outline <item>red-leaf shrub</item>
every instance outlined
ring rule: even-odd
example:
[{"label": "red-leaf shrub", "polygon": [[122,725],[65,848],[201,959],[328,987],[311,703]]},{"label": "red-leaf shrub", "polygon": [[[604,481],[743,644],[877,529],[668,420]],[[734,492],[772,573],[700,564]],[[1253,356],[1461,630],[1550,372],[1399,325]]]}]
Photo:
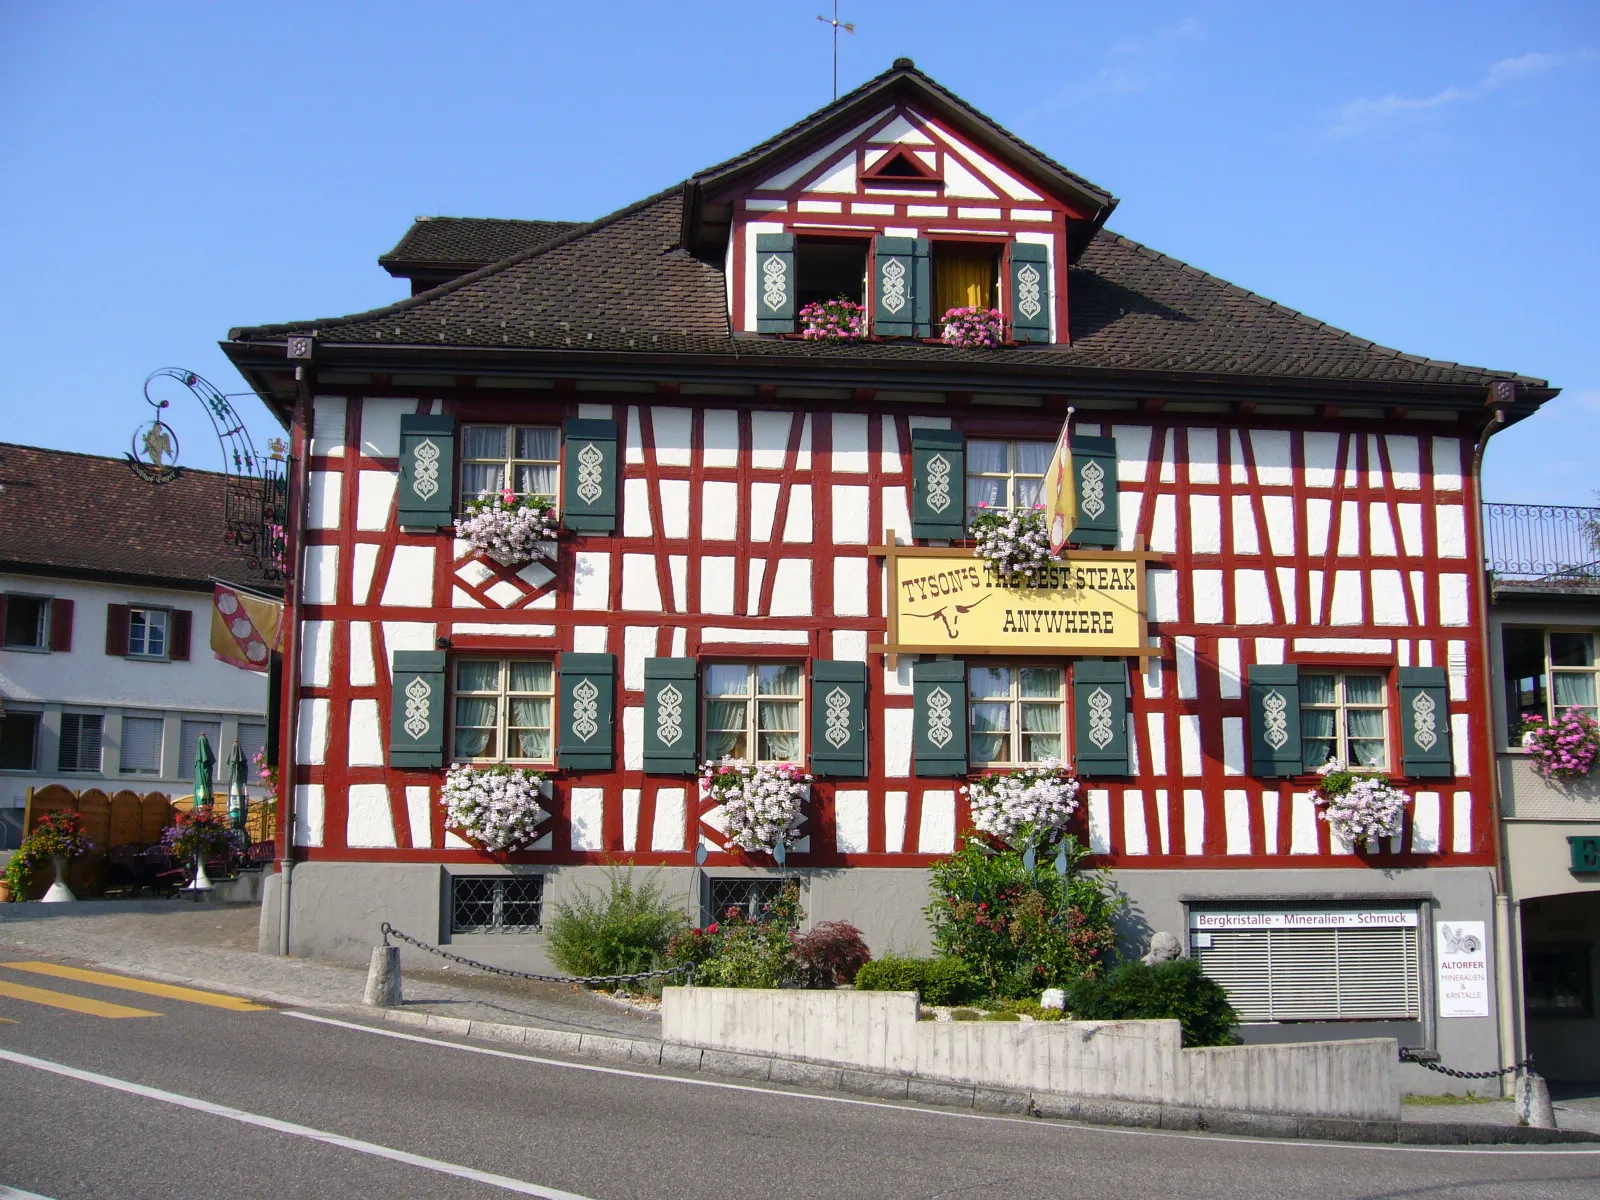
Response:
[{"label": "red-leaf shrub", "polygon": [[859,929],[847,920],[821,923],[805,934],[794,937],[794,959],[798,981],[807,987],[820,988],[852,983],[859,969],[870,960],[871,955]]}]

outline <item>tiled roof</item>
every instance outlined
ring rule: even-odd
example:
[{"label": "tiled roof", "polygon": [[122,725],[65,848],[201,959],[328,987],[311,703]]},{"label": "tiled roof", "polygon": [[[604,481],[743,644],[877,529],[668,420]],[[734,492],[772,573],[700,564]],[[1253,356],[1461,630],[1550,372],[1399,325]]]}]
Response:
[{"label": "tiled roof", "polygon": [[1475,386],[1508,376],[1542,388],[1543,380],[1411,355],[1377,345],[1221,280],[1110,231],[1099,230],[1070,274],[1071,345],[1046,348],[960,349],[905,341],[835,344],[731,336],[722,267],[679,249],[685,189],[676,188],[394,305],[353,316],[233,330],[234,341],[273,340],[315,328],[319,344],[706,354],[864,366],[900,364],[949,368],[1019,362],[1043,368],[1170,372],[1309,381]]},{"label": "tiled roof", "polygon": [[428,264],[476,267],[499,261],[514,254],[548,243],[563,234],[580,226],[582,222],[420,216],[395,246],[377,261],[385,267]]},{"label": "tiled roof", "polygon": [[224,542],[224,475],[185,469],[175,481],[158,486],[141,481],[121,459],[0,442],[0,570],[17,566],[77,573],[90,572],[178,584],[203,585],[213,575],[245,582],[242,556]]}]

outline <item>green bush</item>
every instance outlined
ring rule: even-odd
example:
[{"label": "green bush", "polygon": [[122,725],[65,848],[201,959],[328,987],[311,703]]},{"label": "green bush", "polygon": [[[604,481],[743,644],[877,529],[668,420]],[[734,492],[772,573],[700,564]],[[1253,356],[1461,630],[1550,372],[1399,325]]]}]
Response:
[{"label": "green bush", "polygon": [[585,889],[572,899],[557,904],[555,917],[547,927],[549,954],[558,967],[576,976],[600,976],[630,974],[659,969],[665,965],[669,943],[688,923],[680,907],[664,898],[660,886],[652,878],[636,884],[630,869],[610,871],[608,891]]},{"label": "green bush", "polygon": [[856,976],[855,985],[858,990],[887,991],[916,991],[924,1004],[943,1006],[959,1003],[976,997],[980,991],[961,960],[948,957],[929,959],[891,955],[863,964]]},{"label": "green bush", "polygon": [[1184,1047],[1233,1045],[1239,1018],[1221,986],[1203,974],[1195,959],[1182,958],[1152,966],[1136,960],[1121,964],[1103,976],[1084,978],[1068,990],[1068,1003],[1074,1017],[1087,1020],[1174,1019],[1181,1021]]},{"label": "green bush", "polygon": [[796,979],[800,969],[796,951],[795,929],[805,916],[800,906],[798,887],[791,883],[753,919],[740,908],[730,908],[726,915],[704,927],[680,931],[667,947],[667,959],[670,965],[694,965],[693,983],[698,986],[753,988],[774,988]]},{"label": "green bush", "polygon": [[1066,987],[1081,978],[1102,972],[1115,952],[1114,916],[1122,903],[1103,873],[1079,869],[1086,853],[1069,834],[1065,839],[1068,871],[1063,875],[1055,869],[1053,847],[1044,847],[1031,869],[1020,852],[968,837],[960,850],[936,862],[932,869],[932,901],[926,909],[938,951],[963,961],[986,995],[1001,998],[1036,997],[1045,986]]}]

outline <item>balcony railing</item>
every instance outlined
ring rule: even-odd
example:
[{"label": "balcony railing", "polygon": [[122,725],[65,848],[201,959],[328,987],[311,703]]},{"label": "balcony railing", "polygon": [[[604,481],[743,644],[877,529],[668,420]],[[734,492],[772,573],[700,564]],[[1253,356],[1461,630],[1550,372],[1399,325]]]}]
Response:
[{"label": "balcony railing", "polygon": [[1502,579],[1600,580],[1600,508],[1588,507],[1490,503],[1484,505],[1485,548],[1488,568]]}]

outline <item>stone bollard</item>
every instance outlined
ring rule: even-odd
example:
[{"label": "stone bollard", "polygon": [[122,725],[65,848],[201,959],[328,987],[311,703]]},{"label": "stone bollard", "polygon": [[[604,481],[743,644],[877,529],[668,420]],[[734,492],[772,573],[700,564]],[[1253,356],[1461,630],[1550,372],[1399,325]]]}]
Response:
[{"label": "stone bollard", "polygon": [[402,1005],[402,979],[399,946],[381,945],[373,947],[363,1002],[373,1006],[394,1007]]},{"label": "stone bollard", "polygon": [[1515,1082],[1515,1105],[1519,1122],[1533,1128],[1556,1129],[1557,1125],[1547,1083],[1543,1077],[1533,1072],[1524,1071],[1517,1074]]}]

